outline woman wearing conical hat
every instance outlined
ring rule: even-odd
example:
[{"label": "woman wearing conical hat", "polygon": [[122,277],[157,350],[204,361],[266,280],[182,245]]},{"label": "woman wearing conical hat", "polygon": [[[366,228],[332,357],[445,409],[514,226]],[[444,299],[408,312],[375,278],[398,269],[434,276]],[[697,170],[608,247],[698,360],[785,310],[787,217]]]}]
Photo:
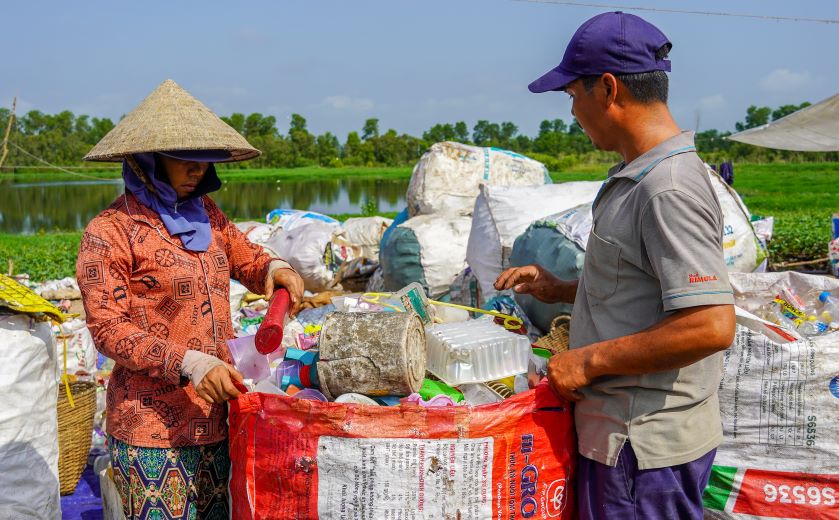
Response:
[{"label": "woman wearing conical hat", "polygon": [[207,195],[221,187],[214,163],[246,160],[260,155],[244,138],[172,81],[165,81],[91,150],[85,160],[122,161],[126,193],[90,222],[84,233],[77,264],[77,278],[81,289],[89,327],[98,350],[115,361],[107,392],[107,427],[114,477],[128,519],[163,518],[228,519],[227,483],[230,464],[227,451],[226,401],[240,394],[233,383],[243,378],[231,365],[232,359],[225,342],[233,336],[229,302],[229,281],[234,277],[254,293],[271,295],[278,286],[288,288],[295,310],[302,296],[303,282],[285,261],[271,257],[244,237]]}]

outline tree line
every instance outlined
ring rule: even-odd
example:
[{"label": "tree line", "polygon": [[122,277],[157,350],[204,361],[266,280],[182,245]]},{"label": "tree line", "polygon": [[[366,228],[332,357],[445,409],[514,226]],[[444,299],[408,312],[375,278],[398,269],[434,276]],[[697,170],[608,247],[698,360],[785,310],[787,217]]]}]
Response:
[{"label": "tree line", "polygon": [[[551,171],[560,171],[580,164],[613,162],[617,156],[596,150],[577,122],[558,119],[541,121],[537,135],[532,137],[521,133],[517,125],[511,122],[477,121],[470,130],[466,122],[440,123],[434,125],[418,137],[391,130],[381,131],[378,118],[366,119],[359,131],[352,131],[342,140],[331,132],[315,135],[308,130],[306,118],[299,114],[292,114],[289,126],[285,134],[278,128],[276,118],[270,115],[234,113],[222,119],[248,139],[251,144],[263,152],[261,156],[248,162],[225,166],[233,168],[281,168],[311,166],[335,167],[352,166],[396,166],[413,165],[433,143],[450,140],[480,146],[498,147],[525,154],[543,162]],[[52,114],[32,110],[14,119],[6,167],[44,166],[34,156],[55,165],[80,166],[82,157],[115,125],[111,119],[76,115],[69,111]],[[696,133],[696,142],[701,155],[709,162],[720,162],[726,160],[756,162],[789,161],[836,161],[839,157],[838,153],[803,153],[765,149],[724,139],[732,133],[712,129]],[[777,108],[750,106],[743,120],[735,124],[737,131],[753,128],[781,118],[811,103],[805,102],[799,105],[785,105]],[[5,108],[0,108],[0,129],[5,129],[11,112]]]}]

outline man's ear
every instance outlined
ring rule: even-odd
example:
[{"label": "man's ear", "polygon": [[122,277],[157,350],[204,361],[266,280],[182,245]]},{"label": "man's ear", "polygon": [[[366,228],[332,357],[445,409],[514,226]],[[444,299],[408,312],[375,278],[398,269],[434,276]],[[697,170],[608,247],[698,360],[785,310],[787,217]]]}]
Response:
[{"label": "man's ear", "polygon": [[601,76],[600,80],[604,88],[606,96],[606,105],[611,106],[615,102],[617,95],[617,86],[618,80],[613,74],[609,73],[605,73]]}]

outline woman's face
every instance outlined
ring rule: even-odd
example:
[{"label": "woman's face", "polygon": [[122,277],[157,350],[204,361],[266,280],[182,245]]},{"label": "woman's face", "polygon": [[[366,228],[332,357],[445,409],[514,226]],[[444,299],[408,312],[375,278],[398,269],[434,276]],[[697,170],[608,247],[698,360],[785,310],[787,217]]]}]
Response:
[{"label": "woman's face", "polygon": [[179,199],[185,199],[196,189],[206,173],[209,163],[205,162],[184,161],[164,156],[159,156],[164,166],[170,184],[174,189]]}]

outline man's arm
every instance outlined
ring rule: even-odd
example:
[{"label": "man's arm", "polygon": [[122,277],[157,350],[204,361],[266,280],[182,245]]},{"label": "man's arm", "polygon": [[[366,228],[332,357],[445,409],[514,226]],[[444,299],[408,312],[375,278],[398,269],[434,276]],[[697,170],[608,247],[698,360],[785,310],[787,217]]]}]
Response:
[{"label": "man's arm", "polygon": [[506,290],[512,288],[516,293],[528,294],[545,303],[565,303],[574,304],[579,280],[567,281],[558,278],[538,264],[507,269],[499,276],[494,285],[497,290]]},{"label": "man's arm", "polygon": [[733,343],[735,327],[735,313],[732,305],[707,305],[687,308],[677,311],[652,327],[635,334],[596,343],[561,353],[551,358],[548,368],[549,381],[554,390],[563,397],[570,400],[579,400],[583,396],[576,390],[588,385],[597,377],[609,375],[634,375],[678,369],[694,363],[714,353],[728,348]]}]

